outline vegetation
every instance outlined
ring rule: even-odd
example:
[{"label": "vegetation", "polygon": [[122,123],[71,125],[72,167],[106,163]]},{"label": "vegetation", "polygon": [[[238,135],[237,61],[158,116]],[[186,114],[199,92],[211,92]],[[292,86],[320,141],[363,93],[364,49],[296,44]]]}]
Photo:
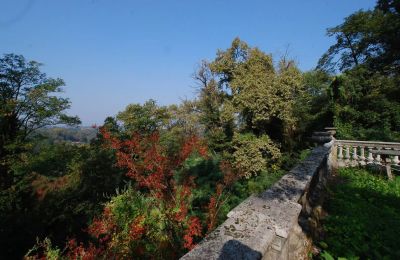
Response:
[{"label": "vegetation", "polygon": [[330,187],[330,195],[324,207],[328,215],[323,221],[324,239],[318,243],[326,251],[321,255],[328,259],[328,255],[335,257],[345,257],[348,259],[398,259],[400,256],[400,251],[396,242],[400,229],[398,224],[400,220],[400,176],[393,181],[388,182],[386,177],[379,176],[376,172],[353,168],[349,169],[342,168],[339,172],[338,177]]},{"label": "vegetation", "polygon": [[38,140],[41,137],[43,142],[54,143],[68,142],[72,142],[78,144],[86,143],[87,144],[96,137],[98,130],[95,126],[93,127],[52,127],[42,128],[37,130],[32,134],[37,135]]},{"label": "vegetation", "polygon": [[398,0],[379,0],[374,10],[359,11],[346,18],[344,23],[328,30],[328,35],[336,37],[336,43],[330,47],[320,60],[318,67],[329,72],[339,71],[343,73],[335,76],[331,84],[331,108],[334,118],[334,123],[338,128],[338,133],[340,137],[348,139],[356,138],[382,140],[400,140],[399,132],[400,128],[399,105],[400,99],[400,71],[399,67],[400,61],[400,53],[399,48],[400,38],[398,34],[400,27],[400,6]]},{"label": "vegetation", "polygon": [[[400,133],[399,4],[398,0],[379,0],[373,10],[359,11],[345,19],[344,23],[328,30],[328,35],[335,36],[336,41],[321,58],[315,70],[302,72],[293,60],[283,57],[277,59],[235,37],[227,50],[219,50],[212,61],[202,61],[193,76],[198,88],[198,97],[168,106],[161,106],[153,99],[141,104],[130,104],[115,116],[106,117],[103,126],[90,128],[60,127],[60,123],[76,126],[80,119],[65,114],[71,103],[60,95],[63,80],[48,78],[41,70],[40,63],[26,60],[22,55],[6,54],[0,58],[0,217],[0,258],[11,258],[92,259],[96,256],[106,258],[177,258],[186,252],[225,219],[227,213],[250,194],[262,191],[270,186],[307,153],[309,133],[327,126],[337,126],[339,138],[400,141]],[[329,202],[332,217],[327,218],[326,255],[372,257],[399,257],[393,245],[396,225],[362,226],[362,222],[350,225],[351,221],[371,221],[371,215],[389,221],[399,220],[395,205],[398,195],[398,181],[388,184],[376,177],[360,172],[356,174],[344,171],[345,182],[332,188],[335,200]],[[351,219],[334,218],[337,208],[336,203],[349,212],[357,208]],[[379,201],[388,207],[381,215],[371,209]],[[350,228],[358,228],[351,241],[341,235]],[[356,191],[355,206],[351,206],[345,191]],[[376,245],[361,244],[369,239],[381,239]],[[389,232],[390,242],[383,238],[382,231]],[[361,216],[363,210],[374,214]]]}]

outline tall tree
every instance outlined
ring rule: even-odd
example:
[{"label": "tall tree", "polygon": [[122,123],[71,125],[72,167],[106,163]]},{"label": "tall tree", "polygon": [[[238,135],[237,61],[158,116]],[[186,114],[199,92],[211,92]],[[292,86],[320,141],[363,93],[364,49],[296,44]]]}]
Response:
[{"label": "tall tree", "polygon": [[400,98],[400,0],[379,0],[374,9],[365,11],[361,10],[347,17],[343,23],[335,27],[328,29],[328,35],[336,37],[336,43],[330,47],[320,60],[317,68],[333,73],[342,72],[334,78],[330,87],[330,101],[328,105],[332,108],[334,123],[338,130],[338,135],[342,138],[350,138],[384,140],[399,140],[400,120],[399,114]]},{"label": "tall tree", "polygon": [[219,87],[215,73],[212,72],[210,68],[210,63],[206,61],[202,61],[199,67],[193,77],[196,81],[198,85],[199,97],[197,104],[200,111],[200,121],[204,126],[204,131],[207,138],[210,149],[219,152],[223,151],[227,148],[227,144],[232,140],[234,126],[233,110],[231,104],[228,100],[228,95]]},{"label": "tall tree", "polygon": [[169,116],[167,107],[163,106],[158,106],[155,100],[150,99],[143,104],[130,104],[126,107],[124,111],[118,113],[116,118],[123,123],[123,128],[128,132],[137,132],[141,134],[150,134],[156,131],[166,128],[169,121]]},{"label": "tall tree", "polygon": [[70,103],[68,99],[55,95],[62,92],[63,80],[48,78],[45,73],[40,71],[40,63],[33,61],[27,61],[22,55],[6,54],[0,60],[0,162],[0,187],[7,187],[11,182],[6,161],[6,157],[13,152],[6,148],[12,143],[25,141],[29,134],[38,129],[49,125],[64,124],[76,124],[80,123],[79,118],[67,116],[64,111],[70,107]]},{"label": "tall tree", "polygon": [[297,68],[294,62],[284,58],[279,61],[278,66],[274,66],[272,56],[266,54],[257,48],[251,48],[237,37],[232,43],[231,47],[225,51],[218,51],[215,61],[210,64],[211,70],[218,76],[220,89],[226,89],[229,101],[239,114],[240,127],[252,132],[257,135],[267,134],[272,138],[280,142],[284,142],[288,140],[288,134],[295,131],[297,122],[294,115],[296,98],[302,95],[303,90],[302,79],[302,74]]},{"label": "tall tree", "polygon": [[400,0],[379,0],[374,9],[365,11],[361,10],[351,15],[345,19],[344,23],[333,28],[329,28],[327,34],[336,38],[336,43],[330,47],[326,53],[321,58],[319,62],[318,67],[323,69],[345,71],[361,64],[365,64],[369,67],[387,74],[395,73],[399,74],[400,68]]}]

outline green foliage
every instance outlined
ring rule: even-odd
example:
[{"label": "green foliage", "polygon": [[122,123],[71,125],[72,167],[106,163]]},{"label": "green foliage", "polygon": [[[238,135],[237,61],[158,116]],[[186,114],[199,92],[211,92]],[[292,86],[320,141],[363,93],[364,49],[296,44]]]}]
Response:
[{"label": "green foliage", "polygon": [[400,220],[400,176],[393,181],[389,181],[384,177],[378,176],[372,172],[362,169],[352,169],[340,169],[339,174],[339,180],[335,181],[335,185],[331,185],[331,189],[330,196],[325,205],[328,216],[323,222],[323,226],[326,233],[324,241],[327,245],[327,250],[331,255],[338,256],[344,256],[349,259],[354,259],[359,256],[362,259],[398,259],[400,256],[400,251],[398,247],[397,240],[400,229],[398,224]]},{"label": "green foliage", "polygon": [[330,103],[330,93],[333,77],[327,73],[319,70],[304,72],[304,95],[300,97],[296,105],[296,115],[299,119],[300,123],[301,132],[307,134],[316,130],[322,130],[324,127],[333,125],[333,114],[332,107]]},{"label": "green foliage", "polygon": [[69,127],[70,128],[62,127],[49,127],[47,128],[38,129],[34,134],[36,138],[41,137],[46,141],[50,143],[70,142],[81,143],[88,143],[96,137],[98,129],[91,127],[73,127],[75,128]]},{"label": "green foliage", "polygon": [[128,132],[137,132],[143,134],[147,134],[165,128],[169,120],[169,115],[166,107],[161,107],[157,106],[156,101],[152,100],[147,100],[143,105],[137,104],[131,104],[126,107],[124,111],[117,113],[119,114],[115,117],[123,123],[124,129]]},{"label": "green foliage", "polygon": [[53,95],[62,91],[61,87],[65,83],[60,79],[55,79],[47,78],[45,74],[40,71],[40,63],[33,61],[26,61],[22,55],[6,54],[0,60],[0,85],[2,94],[0,100],[1,107],[0,114],[1,118],[2,134],[14,135],[17,133],[6,132],[7,127],[16,128],[12,131],[20,131],[24,137],[35,129],[50,125],[65,123],[70,124],[74,124],[79,123],[79,119],[75,117],[69,117],[62,112],[70,107],[70,103],[68,99],[63,98]]},{"label": "green foliage", "polygon": [[45,259],[52,260],[57,260],[61,259],[61,254],[60,249],[59,249],[56,247],[53,248],[52,243],[50,239],[46,237],[43,241],[41,241],[37,240],[36,244],[33,248],[28,251],[24,257],[24,259],[36,259],[34,258],[30,258],[29,256],[31,253],[41,249],[43,249],[45,253]]},{"label": "green foliage", "polygon": [[379,0],[374,9],[365,11],[361,10],[347,17],[341,25],[328,29],[328,35],[336,37],[336,41],[320,59],[318,68],[331,72],[339,71],[343,73],[336,76],[330,87],[330,103],[325,107],[333,113],[334,124],[338,129],[338,138],[390,141],[399,141],[400,120],[398,112],[400,108],[400,90],[399,86],[400,80],[400,54],[399,50],[400,38],[398,32],[400,28],[399,0]]},{"label": "green foliage", "polygon": [[10,163],[8,157],[19,153],[24,146],[23,143],[30,133],[38,129],[48,125],[63,124],[80,124],[79,118],[67,116],[64,111],[70,107],[70,103],[68,99],[58,96],[62,91],[61,87],[65,84],[61,79],[56,79],[48,78],[45,74],[40,71],[41,64],[34,61],[26,61],[22,55],[6,54],[0,60],[0,161],[0,189],[8,189],[13,183],[12,174],[9,169]]},{"label": "green foliage", "polygon": [[383,76],[376,73],[372,73],[365,69],[365,67],[360,66],[337,77],[334,81],[332,87],[337,89],[336,95],[332,95],[334,119],[334,123],[338,130],[338,138],[369,140],[391,141],[400,140],[400,135],[397,133],[400,128],[400,119],[398,111],[400,111],[400,103],[394,100],[392,96],[396,88],[393,81]]},{"label": "green foliage", "polygon": [[[60,144],[48,144],[43,142],[22,153],[12,168],[16,181],[14,185],[0,193],[0,238],[3,242],[0,246],[0,256],[19,258],[35,243],[36,237],[42,238],[47,237],[53,241],[54,245],[63,249],[66,237],[79,236],[87,240],[87,236],[83,230],[95,215],[101,212],[103,207],[101,203],[108,201],[106,194],[113,194],[116,187],[122,185],[123,177],[121,171],[114,168],[114,157],[113,153],[95,144],[88,146],[77,146],[64,143]],[[16,234],[15,230],[20,230]]]},{"label": "green foliage", "polygon": [[336,41],[322,57],[319,62],[319,66],[329,69],[333,69],[337,68],[342,71],[349,69],[364,63],[373,69],[388,73],[399,71],[399,67],[400,53],[398,48],[399,40],[398,32],[400,29],[400,9],[398,0],[379,0],[374,9],[365,11],[361,10],[351,15],[345,19],[344,23],[333,28],[328,29],[328,36],[335,36]]},{"label": "green foliage", "polygon": [[233,147],[235,151],[232,155],[234,164],[239,170],[246,178],[250,178],[252,175],[256,175],[260,172],[268,167],[275,170],[277,169],[277,164],[278,160],[281,155],[280,151],[278,147],[267,135],[263,135],[258,137],[250,133],[246,134],[235,134],[233,140]]},{"label": "green foliage", "polygon": [[296,129],[298,121],[294,115],[296,99],[303,94],[302,74],[297,68],[293,61],[288,61],[284,58],[280,60],[276,69],[274,66],[273,61],[271,56],[264,53],[257,48],[251,48],[237,37],[232,43],[231,47],[225,51],[219,51],[215,60],[209,65],[212,72],[216,74],[218,78],[219,87],[227,89],[226,94],[236,111],[232,111],[240,114],[238,120],[243,123],[239,126],[258,135],[267,134],[281,142],[290,138],[292,133]]}]

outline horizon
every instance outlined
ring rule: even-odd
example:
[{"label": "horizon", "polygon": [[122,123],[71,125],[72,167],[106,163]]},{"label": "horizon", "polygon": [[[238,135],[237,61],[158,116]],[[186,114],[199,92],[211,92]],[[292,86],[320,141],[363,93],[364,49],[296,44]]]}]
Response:
[{"label": "horizon", "polygon": [[374,7],[375,1],[309,1],[305,3],[290,0],[284,3],[256,1],[242,5],[226,1],[208,1],[188,3],[177,1],[164,2],[156,1],[120,1],[112,3],[104,0],[55,2],[48,0],[43,1],[25,0],[18,2],[7,0],[0,11],[0,27],[4,38],[0,49],[1,55],[8,53],[22,54],[27,60],[35,60],[44,64],[41,70],[51,77],[63,79],[66,83],[64,96],[71,100],[71,109],[67,112],[72,115],[78,115],[82,121],[82,127],[102,124],[106,116],[114,116],[131,103],[142,103],[149,99],[155,99],[159,105],[168,105],[177,103],[186,98],[191,99],[195,97],[195,82],[191,77],[198,63],[203,59],[210,60],[214,59],[218,49],[225,50],[236,36],[250,45],[272,55],[275,61],[288,50],[289,56],[295,60],[302,71],[313,69],[321,55],[333,44],[335,39],[326,36],[326,29],[341,24],[347,16],[360,9],[369,9]]}]

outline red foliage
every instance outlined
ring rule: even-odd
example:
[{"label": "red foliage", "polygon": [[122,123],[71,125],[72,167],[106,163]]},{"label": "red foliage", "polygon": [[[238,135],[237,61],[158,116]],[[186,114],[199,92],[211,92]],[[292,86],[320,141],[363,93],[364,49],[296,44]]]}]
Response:
[{"label": "red foliage", "polygon": [[56,178],[50,178],[42,175],[36,174],[33,175],[34,178],[31,184],[35,192],[36,196],[39,201],[43,200],[47,195],[47,194],[61,190],[66,188],[70,183],[70,177],[68,175]]},{"label": "red foliage", "polygon": [[212,231],[215,227],[217,223],[218,217],[218,213],[220,208],[223,204],[222,198],[225,190],[229,189],[241,176],[237,170],[237,169],[233,168],[231,164],[225,160],[220,163],[220,168],[224,176],[222,181],[216,185],[216,190],[215,195],[211,197],[208,205],[207,226],[207,230],[208,232]]},{"label": "red foliage", "polygon": [[140,188],[147,188],[159,198],[168,199],[171,193],[169,191],[174,188],[171,187],[172,183],[173,171],[181,165],[192,153],[197,152],[203,157],[207,157],[207,148],[196,135],[189,138],[183,144],[177,159],[170,158],[165,155],[163,150],[159,143],[159,136],[157,132],[146,136],[142,136],[136,133],[132,134],[130,138],[126,140],[120,140],[109,133],[105,128],[101,128],[100,130],[104,138],[107,142],[106,145],[111,148],[116,150],[117,162],[117,166],[123,168],[127,169],[126,175],[136,181]]},{"label": "red foliage", "polygon": [[145,226],[144,228],[143,223],[144,218],[143,216],[139,216],[133,221],[130,227],[131,228],[130,231],[129,235],[132,240],[136,240],[140,238],[145,232]]},{"label": "red foliage", "polygon": [[221,195],[217,193],[217,194],[211,197],[208,206],[207,225],[207,232],[208,232],[212,231],[215,227],[217,221],[218,211],[218,207],[219,205],[218,200],[220,196]]},{"label": "red foliage", "polygon": [[197,151],[202,158],[207,158],[208,149],[207,148],[205,144],[196,136],[190,136],[185,142],[182,146],[180,154],[178,160],[179,163],[185,161],[193,152]]},{"label": "red foliage", "polygon": [[202,226],[201,225],[199,218],[195,217],[191,217],[188,222],[188,227],[186,230],[184,237],[184,242],[185,240],[184,247],[187,249],[191,250],[195,245],[193,242],[193,239],[195,236],[200,237],[202,236],[201,229]]},{"label": "red foliage", "polygon": [[97,259],[97,256],[101,254],[102,250],[98,248],[97,248],[91,243],[86,247],[81,243],[78,245],[75,239],[72,239],[67,242],[67,247],[68,251],[67,255],[69,259],[75,259],[90,260]]},{"label": "red foliage", "polygon": [[114,231],[116,226],[109,208],[105,207],[102,215],[101,218],[95,218],[92,223],[89,227],[88,229],[88,233],[92,236],[98,239],[102,243],[107,242],[111,237],[112,232]]},{"label": "red foliage", "polygon": [[[203,142],[198,138],[194,136],[187,139],[183,144],[180,153],[176,156],[172,157],[167,155],[159,143],[159,135],[155,133],[149,135],[143,136],[136,133],[131,135],[129,139],[123,140],[114,136],[104,128],[100,128],[100,132],[104,138],[106,147],[114,149],[117,161],[116,164],[119,168],[126,169],[126,175],[134,180],[134,185],[146,195],[155,198],[163,207],[166,215],[171,226],[175,226],[170,230],[176,230],[180,234],[170,234],[172,240],[176,235],[183,236],[185,248],[190,249],[194,247],[194,237],[201,237],[202,226],[198,217],[188,217],[188,213],[190,206],[190,202],[191,190],[194,186],[194,182],[193,177],[187,177],[179,187],[174,180],[173,174],[192,153],[196,152],[203,157],[207,158],[207,149]],[[119,231],[119,227],[115,224],[112,213],[109,208],[105,208],[103,214],[99,218],[95,218],[88,229],[88,233],[98,240],[104,253],[108,252],[108,247],[111,246],[112,236],[116,235]],[[132,241],[142,239],[146,236],[146,231],[145,216],[138,216],[130,224],[129,237]],[[78,245],[72,239],[68,247],[72,258],[88,256],[95,252],[100,252],[100,250],[91,245],[86,249],[82,244]],[[130,248],[137,254],[142,254],[144,249],[142,244],[139,243],[136,248]],[[182,225],[188,227],[182,231]],[[165,248],[171,244],[166,243]]]}]

